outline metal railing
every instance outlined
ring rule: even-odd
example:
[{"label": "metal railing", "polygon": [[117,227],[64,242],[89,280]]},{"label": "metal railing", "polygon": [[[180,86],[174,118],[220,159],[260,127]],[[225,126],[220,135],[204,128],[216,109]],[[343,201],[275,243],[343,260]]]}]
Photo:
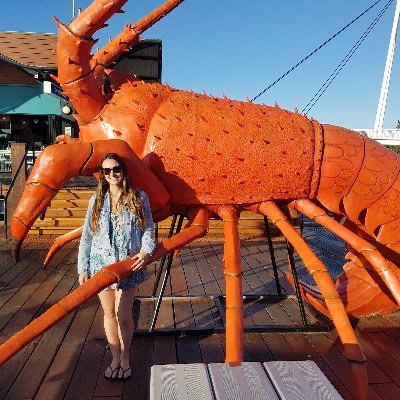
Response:
[{"label": "metal railing", "polygon": [[373,129],[352,129],[358,132],[362,135],[366,136],[377,141],[382,144],[389,145],[400,145],[400,129],[383,129],[377,131]]},{"label": "metal railing", "polygon": [[8,217],[7,212],[7,201],[9,197],[17,179],[21,171],[25,161],[28,155],[28,152],[32,151],[33,155],[33,163],[35,160],[35,154],[34,149],[31,149],[28,145],[25,152],[25,153],[21,160],[19,164],[16,172],[12,179],[4,198],[3,203],[4,201],[4,233],[6,240],[8,237],[8,225],[7,221]]}]

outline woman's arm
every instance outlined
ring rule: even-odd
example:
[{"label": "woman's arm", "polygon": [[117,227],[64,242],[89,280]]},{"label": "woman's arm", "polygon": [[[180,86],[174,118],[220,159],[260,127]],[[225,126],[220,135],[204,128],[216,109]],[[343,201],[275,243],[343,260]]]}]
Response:
[{"label": "woman's arm", "polygon": [[89,202],[88,210],[87,211],[85,220],[82,234],[79,247],[77,267],[79,275],[86,274],[87,276],[89,269],[89,262],[91,250],[92,241],[93,237],[93,233],[90,226],[90,221],[92,213],[94,203],[96,194],[94,194],[91,198]]}]

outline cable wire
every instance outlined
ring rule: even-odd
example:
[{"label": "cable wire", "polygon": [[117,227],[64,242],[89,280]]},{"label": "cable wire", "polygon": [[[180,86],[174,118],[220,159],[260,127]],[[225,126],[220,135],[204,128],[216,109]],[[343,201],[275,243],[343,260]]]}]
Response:
[{"label": "cable wire", "polygon": [[288,75],[317,52],[330,42],[350,26],[364,15],[382,0],[378,0],[363,12],[358,16],[337,32],[327,40],[315,49],[300,61],[287,71],[268,86],[257,95],[250,101],[254,101],[274,86],[285,77]]},{"label": "cable wire", "polygon": [[308,113],[316,103],[338,75],[354,54],[375,26],[380,19],[384,14],[390,6],[394,0],[389,0],[385,6],[375,18],[370,25],[364,32],[355,44],[341,61],[332,73],[317,92],[316,92],[312,98],[303,109],[300,113]]}]

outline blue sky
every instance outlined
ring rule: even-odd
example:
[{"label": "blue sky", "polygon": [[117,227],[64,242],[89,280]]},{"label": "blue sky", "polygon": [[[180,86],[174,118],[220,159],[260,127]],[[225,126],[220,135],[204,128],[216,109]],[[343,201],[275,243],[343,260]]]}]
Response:
[{"label": "blue sky", "polygon": [[[178,8],[146,32],[143,37],[151,39],[161,39],[163,43],[163,81],[177,88],[209,93],[219,97],[223,94],[233,99],[242,100],[253,97],[377,0],[185,0]],[[328,123],[351,128],[373,128],[396,2],[394,2],[343,70],[308,114],[322,123]],[[272,106],[276,101],[282,108],[302,110],[367,28],[388,0],[381,0],[371,11],[256,101]],[[72,17],[72,0],[14,0],[3,4],[0,26],[0,30],[56,33],[56,27],[52,19],[52,15],[67,23]],[[118,34],[126,22],[134,22],[162,4],[162,0],[130,0],[123,8],[127,13],[114,16],[109,22],[109,26],[96,34],[100,47],[111,37]],[[400,117],[398,90],[400,83],[399,56],[395,54],[393,70],[384,127],[393,128]],[[75,7],[85,8],[90,4],[90,0],[75,0]]]}]

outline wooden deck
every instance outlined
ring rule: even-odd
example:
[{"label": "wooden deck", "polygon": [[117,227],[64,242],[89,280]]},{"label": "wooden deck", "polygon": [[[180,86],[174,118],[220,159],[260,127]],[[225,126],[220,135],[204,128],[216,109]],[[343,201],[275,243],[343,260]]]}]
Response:
[{"label": "wooden deck", "polygon": [[[150,298],[155,276],[155,266],[150,267],[151,279],[140,288],[140,297],[135,303],[133,315],[138,334],[132,340],[131,363],[134,373],[131,379],[125,382],[111,382],[103,379],[103,372],[110,361],[102,325],[102,314],[97,297],[91,300],[17,354],[0,368],[0,399],[149,399],[150,367],[154,364],[173,363],[224,362],[224,317],[222,312],[224,285],[222,265],[223,243],[221,236],[210,235],[184,248],[174,262],[156,326],[157,334],[143,334],[149,328],[155,302]],[[277,293],[266,239],[259,236],[246,236],[242,240],[243,291],[248,297],[245,303],[245,324],[249,331],[245,335],[245,361],[296,360],[311,359],[315,361],[345,399],[354,399],[354,391],[349,364],[342,355],[342,347],[335,330],[309,333],[296,332],[284,333],[274,332],[274,326],[303,327],[295,296],[273,302],[267,296]],[[44,271],[41,266],[51,242],[50,237],[29,237],[23,249],[21,262],[13,266],[9,252],[10,241],[0,240],[0,344],[9,338],[77,286],[76,264],[77,242],[70,243],[60,251]],[[370,387],[370,399],[400,399],[400,312],[386,317],[374,317],[355,322],[357,334],[367,358]],[[336,255],[343,253],[335,239],[319,230],[310,230],[308,236],[311,243],[320,245],[318,252],[337,274]],[[292,293],[283,274],[287,267],[287,254],[284,242],[278,238],[274,242],[275,252],[283,294]],[[327,328],[326,320],[316,317],[310,309],[306,307],[308,324],[315,330]],[[271,331],[257,332],[251,330],[263,325],[270,325]],[[188,332],[193,328],[207,328],[211,333]],[[164,330],[179,329],[179,334],[167,335]],[[264,295],[262,299],[250,295]]]}]

